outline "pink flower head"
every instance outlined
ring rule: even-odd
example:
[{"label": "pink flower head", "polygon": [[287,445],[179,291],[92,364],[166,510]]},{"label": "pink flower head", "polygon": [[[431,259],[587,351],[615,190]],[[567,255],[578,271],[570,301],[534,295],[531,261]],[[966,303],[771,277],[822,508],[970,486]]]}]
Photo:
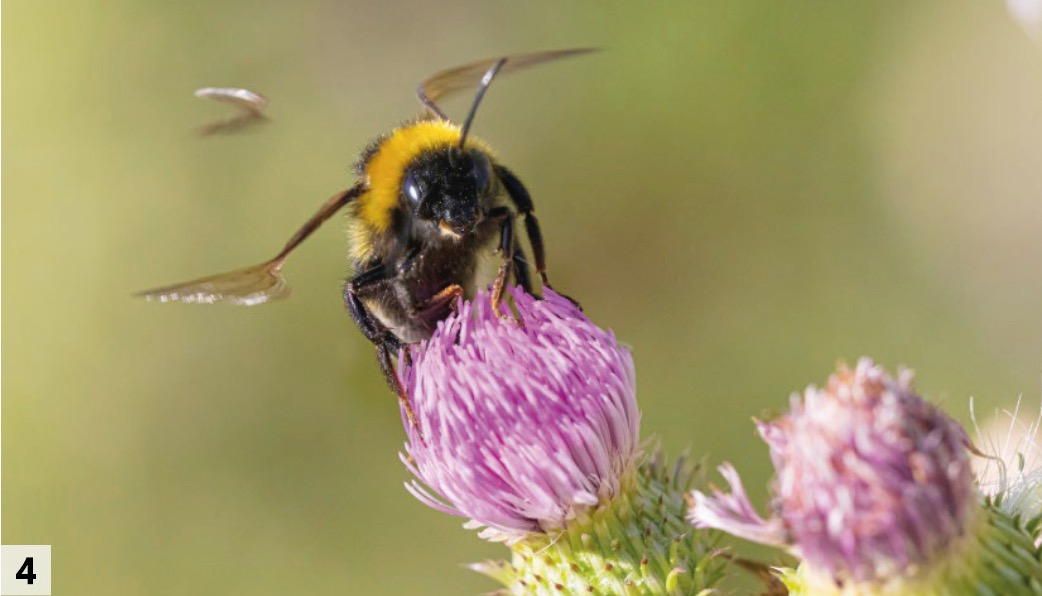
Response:
[{"label": "pink flower head", "polygon": [[639,417],[635,396],[635,376],[631,354],[617,343],[613,334],[592,324],[574,304],[547,288],[541,301],[518,289],[512,291],[520,322],[496,318],[483,291],[471,302],[462,302],[458,313],[439,324],[434,336],[412,351],[412,363],[403,364],[399,375],[409,395],[423,438],[406,422],[408,441],[402,459],[416,479],[405,485],[414,496],[436,510],[471,519],[467,527],[484,527],[482,538],[513,541],[527,534],[562,529],[581,509],[599,506],[618,494],[633,473],[639,438]]},{"label": "pink flower head", "polygon": [[842,365],[824,389],[808,388],[803,395],[792,395],[790,412],[773,421],[757,423],[760,435],[767,442],[777,475],[773,484],[775,516],[765,521],[753,509],[733,468],[721,467],[733,493],[693,494],[692,521],[697,525],[717,528],[755,541],[788,547],[812,569],[836,582],[871,582],[925,566],[959,543],[976,509],[976,497],[967,449],[969,441],[962,427],[910,389],[911,374],[904,370],[895,381],[869,359],[862,359],[853,371]]}]

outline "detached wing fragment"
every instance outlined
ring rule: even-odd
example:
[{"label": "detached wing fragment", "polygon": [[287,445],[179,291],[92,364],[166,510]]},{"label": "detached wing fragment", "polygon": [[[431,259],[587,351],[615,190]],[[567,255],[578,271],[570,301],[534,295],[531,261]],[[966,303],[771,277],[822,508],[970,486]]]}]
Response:
[{"label": "detached wing fragment", "polygon": [[227,104],[235,108],[238,113],[232,116],[211,122],[200,127],[197,132],[203,137],[219,134],[237,132],[265,121],[268,119],[264,112],[268,104],[268,100],[264,95],[243,88],[229,88],[207,87],[195,91],[195,97],[210,99]]}]

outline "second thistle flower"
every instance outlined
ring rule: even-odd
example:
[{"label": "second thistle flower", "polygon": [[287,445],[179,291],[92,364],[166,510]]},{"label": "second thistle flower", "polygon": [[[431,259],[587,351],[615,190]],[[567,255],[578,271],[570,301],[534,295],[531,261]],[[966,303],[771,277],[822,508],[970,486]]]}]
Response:
[{"label": "second thistle flower", "polygon": [[758,424],[759,433],[768,445],[777,476],[773,484],[773,516],[763,520],[753,508],[733,467],[721,467],[733,492],[693,493],[691,517],[697,526],[717,528],[754,541],[783,547],[804,560],[798,569],[781,573],[793,594],[1013,594],[1042,589],[1042,562],[1026,527],[979,499],[970,465],[967,434],[955,421],[911,390],[911,374],[905,370],[896,380],[866,358],[852,370],[842,366],[822,390],[812,386],[792,399],[790,411],[775,420]]}]

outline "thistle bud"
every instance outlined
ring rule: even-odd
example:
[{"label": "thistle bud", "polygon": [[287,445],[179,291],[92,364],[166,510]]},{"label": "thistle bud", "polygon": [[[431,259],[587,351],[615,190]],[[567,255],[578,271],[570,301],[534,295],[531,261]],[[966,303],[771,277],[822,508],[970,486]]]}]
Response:
[{"label": "thistle bud", "polygon": [[753,508],[733,467],[721,468],[733,492],[708,495],[695,491],[690,516],[696,526],[717,528],[754,541],[783,547],[803,560],[798,569],[782,570],[782,577],[793,594],[967,594],[980,593],[1015,594],[1042,587],[1042,565],[1025,526],[979,499],[971,469],[966,432],[953,420],[911,390],[911,372],[903,371],[896,380],[865,358],[852,370],[842,366],[822,390],[814,387],[792,397],[790,412],[772,421],[758,423],[759,435],[767,442],[777,475],[773,483],[772,517],[763,520]]}]

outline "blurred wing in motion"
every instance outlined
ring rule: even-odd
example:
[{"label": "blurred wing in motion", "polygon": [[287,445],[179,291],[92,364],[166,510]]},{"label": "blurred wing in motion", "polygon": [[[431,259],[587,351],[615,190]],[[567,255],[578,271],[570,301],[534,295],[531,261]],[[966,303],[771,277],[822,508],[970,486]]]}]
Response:
[{"label": "blurred wing in motion", "polygon": [[151,302],[176,302],[209,304],[221,302],[250,306],[286,297],[291,292],[280,273],[281,261],[271,261],[243,269],[223,273],[173,285],[150,290],[137,294]]},{"label": "blurred wing in motion", "polygon": [[351,188],[333,195],[299,228],[276,256],[270,260],[253,266],[141,292],[136,295],[152,302],[177,302],[210,304],[221,302],[247,306],[260,304],[288,296],[290,291],[280,272],[281,267],[290,253],[338,210],[352,201],[365,191],[365,185],[360,183]]},{"label": "blurred wing in motion", "polygon": [[234,88],[220,88],[208,87],[199,89],[194,92],[196,97],[210,99],[231,105],[240,113],[235,115],[203,125],[198,130],[199,135],[205,137],[220,133],[227,133],[236,132],[256,124],[268,120],[264,112],[268,103],[267,98],[261,94],[246,89]]},{"label": "blurred wing in motion", "polygon": [[[498,57],[479,61],[441,71],[433,75],[422,83],[417,90],[418,98],[423,105],[425,115],[448,120],[447,115],[437,106],[437,101],[456,92],[475,88],[489,69],[504,58]],[[505,57],[505,62],[499,70],[499,75],[506,74],[555,60],[599,51],[593,47],[572,49],[523,54]]]}]

